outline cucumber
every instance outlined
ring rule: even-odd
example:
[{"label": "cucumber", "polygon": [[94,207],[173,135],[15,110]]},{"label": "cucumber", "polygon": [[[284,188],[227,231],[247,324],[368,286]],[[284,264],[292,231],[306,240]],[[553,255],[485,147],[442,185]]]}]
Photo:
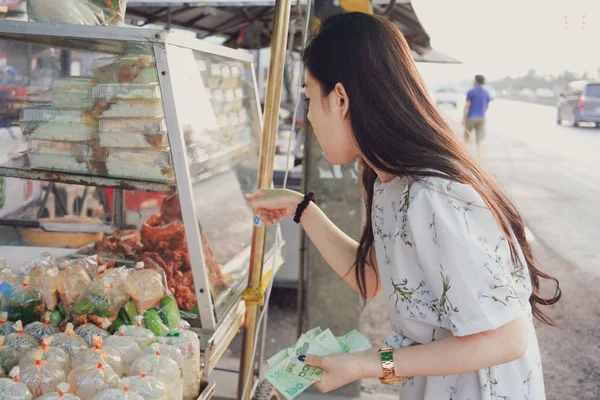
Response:
[{"label": "cucumber", "polygon": [[59,326],[61,323],[63,319],[63,318],[60,312],[55,310],[56,311],[51,312],[50,315],[50,324],[54,326]]},{"label": "cucumber", "polygon": [[131,325],[135,325],[136,323],[136,317],[138,314],[135,305],[132,300],[129,300],[125,305],[123,308]]},{"label": "cucumber", "polygon": [[62,303],[58,303],[57,306],[57,308],[59,312],[63,319],[67,316],[67,313]]},{"label": "cucumber", "polygon": [[176,301],[174,297],[170,296],[166,296],[161,300],[160,304],[161,308],[160,312],[162,320],[167,327],[171,329],[175,329],[179,328],[180,324],[181,317],[179,309]]},{"label": "cucumber", "polygon": [[118,332],[120,327],[128,324],[121,318],[120,314],[119,316],[115,321],[115,322],[108,328],[114,332]]},{"label": "cucumber", "polygon": [[144,315],[144,321],[147,328],[154,333],[155,336],[159,337],[165,335],[169,331],[168,327],[163,323],[157,310],[155,309],[148,309]]},{"label": "cucumber", "polygon": [[121,308],[119,311],[118,316],[125,324],[126,325],[133,325],[133,324],[129,319],[126,312],[125,312],[124,308]]}]

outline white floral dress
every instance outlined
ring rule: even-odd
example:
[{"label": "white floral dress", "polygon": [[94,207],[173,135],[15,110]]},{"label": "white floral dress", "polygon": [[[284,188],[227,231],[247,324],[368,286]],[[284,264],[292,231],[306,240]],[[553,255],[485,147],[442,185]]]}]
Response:
[{"label": "white floral dress", "polygon": [[545,396],[540,355],[529,301],[531,285],[527,268],[514,268],[507,242],[492,214],[476,191],[470,186],[438,178],[417,179],[397,178],[387,183],[375,182],[372,214],[375,246],[383,292],[388,299],[389,314],[394,334],[384,342],[387,346],[402,347],[417,343],[423,344],[452,335],[463,336],[495,329],[525,315],[529,321],[528,349],[523,357],[513,362],[455,376],[411,377],[404,382],[401,400],[544,400]]}]

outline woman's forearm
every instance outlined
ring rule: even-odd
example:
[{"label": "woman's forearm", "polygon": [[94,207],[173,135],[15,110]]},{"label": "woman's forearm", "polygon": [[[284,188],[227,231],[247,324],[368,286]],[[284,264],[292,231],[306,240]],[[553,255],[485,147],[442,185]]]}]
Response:
[{"label": "woman's forearm", "polygon": [[[394,366],[397,376],[445,376],[461,374],[513,361],[521,357],[527,349],[527,341],[528,335],[526,318],[522,317],[495,330],[463,337],[456,337],[452,336],[422,345],[402,348],[394,350]],[[379,354],[371,352],[363,354],[364,378],[374,378],[381,377],[383,373]]]},{"label": "woman's forearm", "polygon": [[[358,243],[338,228],[320,209],[316,204],[310,203],[306,210],[302,213],[301,222],[303,228],[312,242],[325,260],[338,275],[352,287],[356,290],[360,292],[353,268],[358,247]],[[380,290],[379,279],[375,268],[367,268],[365,277],[367,290],[367,299],[372,298],[379,294]]]}]

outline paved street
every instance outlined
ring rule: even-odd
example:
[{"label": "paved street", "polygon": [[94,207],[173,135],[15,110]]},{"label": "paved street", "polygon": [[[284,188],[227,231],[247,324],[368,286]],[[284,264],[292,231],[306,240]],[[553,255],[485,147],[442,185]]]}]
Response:
[{"label": "paved street", "polygon": [[[501,100],[492,103],[488,117],[488,137],[485,143],[484,165],[495,175],[519,207],[529,229],[536,257],[543,268],[560,279],[564,294],[563,299],[550,313],[559,324],[558,328],[540,327],[538,333],[542,350],[548,400],[576,399],[581,400],[597,399],[600,392],[600,301],[600,267],[596,242],[600,216],[600,158],[596,155],[600,147],[600,129],[556,126],[554,107]],[[275,295],[270,315],[266,351],[267,357],[294,341],[296,319],[294,297],[280,294]],[[376,344],[390,333],[384,298],[379,298],[368,304],[362,316],[361,329]],[[375,381],[363,381],[364,390],[376,399],[397,392],[398,388],[381,386]],[[459,121],[463,110],[443,107],[443,111],[450,119]],[[228,353],[233,359],[239,352],[239,347],[235,346]],[[235,360],[227,366],[237,367]],[[221,384],[221,396],[225,395]]]}]

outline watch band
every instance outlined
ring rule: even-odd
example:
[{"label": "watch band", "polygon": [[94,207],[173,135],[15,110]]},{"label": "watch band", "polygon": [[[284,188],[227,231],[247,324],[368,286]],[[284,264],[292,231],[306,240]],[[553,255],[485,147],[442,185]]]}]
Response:
[{"label": "watch band", "polygon": [[394,365],[394,349],[390,348],[383,348],[379,350],[381,358],[382,367],[384,372],[382,377],[378,378],[382,384],[389,385],[400,383],[404,381],[404,377],[400,377],[396,375]]}]

